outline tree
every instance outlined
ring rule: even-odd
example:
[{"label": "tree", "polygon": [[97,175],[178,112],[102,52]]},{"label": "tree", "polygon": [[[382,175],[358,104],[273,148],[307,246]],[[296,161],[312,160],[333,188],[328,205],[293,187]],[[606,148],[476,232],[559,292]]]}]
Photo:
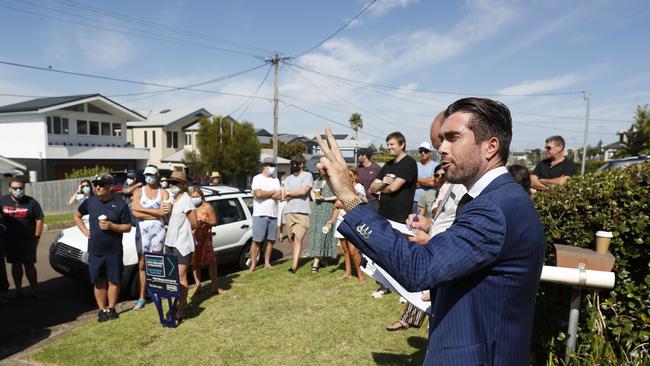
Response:
[{"label": "tree", "polygon": [[363,128],[363,122],[362,118],[360,114],[355,112],[351,115],[349,119],[350,125],[353,130],[355,133],[355,167],[357,162],[356,160],[357,158],[358,130]]},{"label": "tree", "polygon": [[215,116],[211,119],[204,118],[200,121],[200,125],[197,137],[197,146],[199,151],[200,167],[205,174],[217,169],[221,174],[224,182],[232,184],[258,170],[261,147],[251,123],[247,122],[238,122],[229,117]]},{"label": "tree", "polygon": [[630,129],[623,133],[622,137],[623,147],[617,151],[617,157],[635,156],[643,154],[650,154],[650,109],[647,104],[643,106],[638,105],[636,110],[635,121],[630,128]]},{"label": "tree", "polygon": [[283,141],[278,141],[278,156],[288,159],[299,158],[304,160],[305,146],[299,142],[290,143],[286,143]]}]

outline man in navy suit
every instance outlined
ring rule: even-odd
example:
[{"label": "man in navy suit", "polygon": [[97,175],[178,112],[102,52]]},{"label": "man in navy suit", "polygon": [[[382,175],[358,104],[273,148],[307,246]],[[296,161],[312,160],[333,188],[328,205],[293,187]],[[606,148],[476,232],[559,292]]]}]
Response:
[{"label": "man in navy suit", "polygon": [[410,291],[437,290],[432,307],[428,350],[425,365],[528,365],[535,298],[545,254],[545,236],[539,219],[529,196],[512,178],[504,166],[507,160],[512,133],[512,123],[509,109],[499,102],[478,98],[467,98],[456,101],[447,108],[440,136],[443,140],[439,150],[442,165],[449,182],[466,185],[468,193],[461,199],[454,224],[445,231],[430,238],[427,233],[428,222],[414,222],[416,236],[407,239],[366,205],[356,195],[343,158],[329,129],[327,133],[329,147],[319,138],[319,143],[325,154],[318,167],[348,212],[338,230],[360,250],[388,272]]}]

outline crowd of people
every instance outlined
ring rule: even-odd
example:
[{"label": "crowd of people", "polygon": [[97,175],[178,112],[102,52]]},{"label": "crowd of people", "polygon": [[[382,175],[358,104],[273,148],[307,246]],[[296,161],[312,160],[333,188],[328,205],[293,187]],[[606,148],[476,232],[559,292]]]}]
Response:
[{"label": "crowd of people", "polygon": [[[252,241],[249,272],[255,271],[262,256],[265,268],[272,268],[271,255],[275,242],[286,235],[292,247],[290,274],[298,272],[303,242],[309,243],[307,254],[313,258],[310,273],[316,273],[329,260],[337,257],[337,244],[343,253],[344,273],[338,277],[342,281],[356,276],[360,285],[367,282],[361,268],[362,254],[386,269],[410,291],[419,291],[423,301],[431,301],[433,313],[428,314],[407,301],[399,319],[385,327],[390,331],[419,327],[432,314],[428,360],[435,354],[443,360],[450,340],[462,345],[476,341],[483,346],[457,352],[457,356],[469,361],[482,352],[504,364],[519,363],[526,357],[526,346],[516,350],[515,344],[529,344],[534,299],[545,248],[543,232],[530,198],[534,192],[565,183],[577,170],[574,163],[564,158],[564,140],[559,136],[548,137],[545,149],[547,157],[536,166],[531,175],[523,165],[506,166],[512,133],[509,110],[503,104],[487,99],[467,98],[457,101],[435,117],[430,130],[431,143],[424,141],[418,146],[419,162],[407,153],[405,135],[397,131],[386,136],[386,150],[391,157],[382,167],[372,160],[372,151],[358,150],[356,167],[350,167],[342,156],[329,130],[327,143],[318,138],[324,156],[318,165],[318,179],[304,169],[304,161],[296,159],[290,161],[290,173],[278,180],[274,161],[265,158],[251,185],[253,197]],[[106,173],[81,182],[68,204],[76,206],[75,222],[89,242],[89,270],[100,322],[117,318],[116,306],[122,269],[122,235],[135,227],[140,273],[140,293],[133,310],[146,306],[143,253],[167,253],[177,256],[182,294],[177,307],[177,319],[186,317],[190,267],[197,286],[195,294],[202,292],[201,267],[209,267],[211,294],[218,294],[216,260],[212,244],[211,229],[219,220],[200,187],[190,187],[186,174],[176,171],[163,180],[155,166],[145,167],[143,184],[129,175],[121,197],[113,195],[113,177]],[[34,299],[41,299],[34,265],[36,249],[43,227],[43,211],[34,199],[24,195],[25,185],[20,179],[12,179],[8,195],[1,197],[0,231],[3,235],[2,256],[7,258],[16,286],[13,296],[22,296],[22,275],[26,274]],[[0,302],[6,302],[8,286],[3,258],[0,270]],[[407,237],[386,228],[390,221],[409,226],[414,234]],[[382,297],[391,291],[381,285],[372,297]],[[209,182],[218,184],[222,176],[213,171]],[[431,158],[436,149],[442,158],[440,164]]]}]

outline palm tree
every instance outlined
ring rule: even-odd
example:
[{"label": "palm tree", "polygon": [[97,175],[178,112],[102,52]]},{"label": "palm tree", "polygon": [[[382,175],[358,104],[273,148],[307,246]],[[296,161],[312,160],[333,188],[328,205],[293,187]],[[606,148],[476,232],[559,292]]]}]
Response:
[{"label": "palm tree", "polygon": [[360,114],[355,112],[356,113],[353,113],[349,119],[350,125],[351,127],[355,133],[355,144],[354,157],[355,167],[357,164],[357,154],[358,134],[358,130],[363,128],[363,122],[362,118]]}]

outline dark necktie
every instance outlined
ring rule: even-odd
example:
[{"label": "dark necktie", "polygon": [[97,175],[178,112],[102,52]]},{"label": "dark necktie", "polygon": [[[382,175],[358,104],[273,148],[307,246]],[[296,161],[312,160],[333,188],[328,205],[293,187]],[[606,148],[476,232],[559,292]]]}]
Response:
[{"label": "dark necktie", "polygon": [[472,200],[474,198],[467,193],[463,195],[457,206],[457,210],[455,211],[459,212],[465,204],[466,204]]}]

